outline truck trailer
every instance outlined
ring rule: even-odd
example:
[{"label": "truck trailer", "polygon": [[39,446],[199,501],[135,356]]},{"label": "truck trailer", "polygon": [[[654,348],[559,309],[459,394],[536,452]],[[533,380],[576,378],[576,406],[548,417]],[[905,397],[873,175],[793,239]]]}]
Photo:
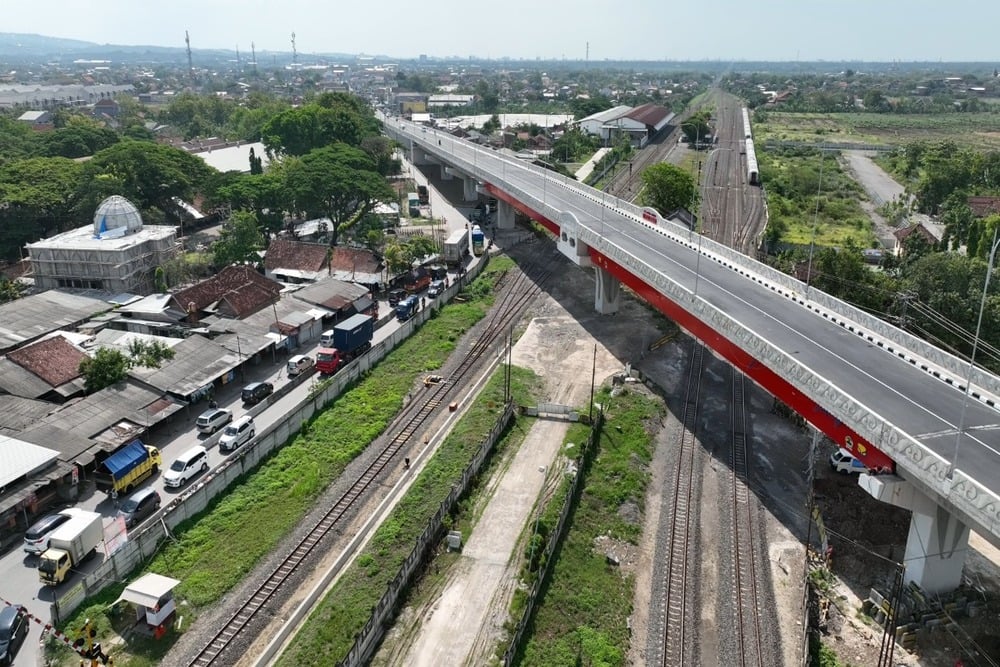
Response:
[{"label": "truck trailer", "polygon": [[103,540],[103,523],[101,513],[81,511],[75,513],[73,517],[53,532],[49,540],[49,548],[41,554],[38,565],[39,581],[46,585],[56,585],[63,582],[72,570],[91,554]]},{"label": "truck trailer", "polygon": [[116,451],[99,465],[95,472],[95,480],[97,488],[108,493],[113,489],[121,496],[126,495],[136,488],[145,480],[157,472],[162,465],[162,456],[156,447],[144,444],[137,439]]},{"label": "truck trailer", "polygon": [[333,330],[332,347],[321,347],[317,352],[316,368],[321,374],[328,375],[335,373],[344,365],[370,349],[374,328],[374,320],[370,315],[356,314],[336,325]]},{"label": "truck trailer", "polygon": [[429,194],[427,186],[423,185],[417,185],[417,192],[419,200],[420,205],[424,206],[429,205]]},{"label": "truck trailer", "polygon": [[443,255],[445,262],[449,265],[454,266],[462,264],[469,252],[469,231],[464,229],[454,231],[444,243]]},{"label": "truck trailer", "polygon": [[478,256],[483,253],[485,245],[485,236],[480,226],[478,225],[473,225],[471,232],[472,246],[472,253]]}]

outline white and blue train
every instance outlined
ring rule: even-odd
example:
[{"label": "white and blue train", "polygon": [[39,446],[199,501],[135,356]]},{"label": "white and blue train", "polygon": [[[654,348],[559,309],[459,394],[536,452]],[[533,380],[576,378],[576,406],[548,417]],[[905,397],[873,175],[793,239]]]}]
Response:
[{"label": "white and blue train", "polygon": [[745,151],[747,167],[747,180],[750,185],[760,185],[760,176],[758,164],[756,157],[750,123],[748,109],[743,106],[742,111],[743,125],[745,136]]}]

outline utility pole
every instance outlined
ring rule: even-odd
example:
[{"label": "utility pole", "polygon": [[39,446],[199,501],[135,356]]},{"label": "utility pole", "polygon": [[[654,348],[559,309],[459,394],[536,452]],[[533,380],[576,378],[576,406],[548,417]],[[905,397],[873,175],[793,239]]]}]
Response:
[{"label": "utility pole", "polygon": [[293,60],[293,70],[297,65],[297,59],[296,40],[296,36],[293,31],[291,34],[291,41]]},{"label": "utility pole", "polygon": [[194,75],[192,55],[190,44],[189,34],[187,30],[185,32],[185,39],[187,56],[189,68],[189,76],[193,85],[194,82]]},{"label": "utility pole", "polygon": [[909,323],[907,315],[908,305],[917,298],[917,294],[912,291],[906,291],[898,294],[896,298],[900,301],[901,310],[899,318],[899,325],[902,330],[906,331]]}]

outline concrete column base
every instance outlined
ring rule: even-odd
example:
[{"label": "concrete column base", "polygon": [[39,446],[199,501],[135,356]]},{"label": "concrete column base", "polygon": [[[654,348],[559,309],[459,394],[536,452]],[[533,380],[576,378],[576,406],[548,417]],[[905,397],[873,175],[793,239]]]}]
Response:
[{"label": "concrete column base", "polygon": [[448,166],[444,164],[440,164],[440,175],[442,180],[445,181],[451,180],[454,177]]},{"label": "concrete column base", "polygon": [[474,201],[478,200],[477,183],[475,179],[467,178],[463,180],[463,201]]},{"label": "concrete column base", "polygon": [[612,314],[617,313],[620,308],[621,302],[621,296],[620,281],[611,274],[603,269],[595,266],[596,283],[595,284],[595,310],[601,314]]},{"label": "concrete column base", "polygon": [[496,221],[498,229],[505,230],[515,228],[515,208],[507,202],[498,199],[498,208]]},{"label": "concrete column base", "polygon": [[876,476],[863,474],[858,483],[875,498],[906,509],[910,509],[912,513],[904,558],[905,572],[904,579],[906,583],[914,582],[923,590],[932,594],[944,594],[955,590],[961,583],[970,529],[932,499],[901,478],[891,475]]}]

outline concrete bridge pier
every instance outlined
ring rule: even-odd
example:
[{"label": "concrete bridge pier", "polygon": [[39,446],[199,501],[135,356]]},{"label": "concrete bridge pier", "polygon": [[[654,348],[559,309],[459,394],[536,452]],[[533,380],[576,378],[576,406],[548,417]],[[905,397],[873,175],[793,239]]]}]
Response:
[{"label": "concrete bridge pier", "polygon": [[620,308],[621,300],[621,285],[620,281],[607,271],[595,265],[595,310],[601,314],[612,314],[617,313]]},{"label": "concrete bridge pier", "polygon": [[447,181],[453,179],[454,175],[451,167],[449,167],[445,164],[442,163],[440,166],[440,176],[442,181]]},{"label": "concrete bridge pier", "polygon": [[962,575],[969,538],[969,528],[946,509],[905,480],[895,476],[875,476],[863,474],[858,483],[875,498],[912,511],[904,558],[905,570],[905,583],[914,582],[923,590],[932,594],[948,593],[958,588],[962,581]]},{"label": "concrete bridge pier", "polygon": [[421,165],[432,164],[434,161],[429,153],[416,144],[412,144],[412,156],[411,163],[417,165]]},{"label": "concrete bridge pier", "polygon": [[463,178],[463,201],[475,201],[478,199],[477,182],[475,178]]},{"label": "concrete bridge pier", "polygon": [[505,230],[513,229],[515,225],[515,215],[516,209],[510,204],[502,200],[498,200],[497,223],[498,229]]}]

